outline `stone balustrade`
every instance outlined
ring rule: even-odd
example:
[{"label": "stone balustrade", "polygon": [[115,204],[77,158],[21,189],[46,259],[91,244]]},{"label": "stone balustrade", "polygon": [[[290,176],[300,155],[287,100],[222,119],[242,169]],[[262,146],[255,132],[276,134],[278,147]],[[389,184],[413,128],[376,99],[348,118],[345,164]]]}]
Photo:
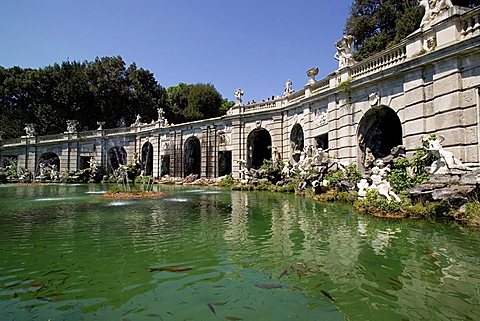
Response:
[{"label": "stone balustrade", "polygon": [[15,138],[11,139],[8,139],[0,140],[0,144],[4,146],[8,146],[21,144],[22,143],[22,139],[20,138]]},{"label": "stone balustrade", "polygon": [[328,77],[315,82],[311,87],[312,93],[315,94],[330,89],[330,78],[332,77]]},{"label": "stone balustrade", "polygon": [[401,63],[406,60],[407,56],[406,47],[406,41],[394,46],[382,52],[360,62],[351,67],[350,72],[350,78],[359,78],[365,76],[369,74],[374,73]]},{"label": "stone balustrade", "polygon": [[105,131],[105,134],[108,135],[123,134],[133,132],[133,128],[131,127],[121,127],[119,128],[106,129]]},{"label": "stone balustrade", "polygon": [[464,38],[465,38],[473,36],[480,34],[480,7],[478,7],[478,8],[462,16],[461,21],[461,29],[460,33],[463,39]]},{"label": "stone balustrade", "polygon": [[92,130],[90,131],[83,131],[78,133],[78,136],[82,138],[87,138],[100,136],[101,134],[101,130]]},{"label": "stone balustrade", "polygon": [[41,136],[37,136],[37,141],[38,143],[42,142],[53,141],[63,140],[65,137],[66,136],[62,133],[60,134],[47,135]]}]

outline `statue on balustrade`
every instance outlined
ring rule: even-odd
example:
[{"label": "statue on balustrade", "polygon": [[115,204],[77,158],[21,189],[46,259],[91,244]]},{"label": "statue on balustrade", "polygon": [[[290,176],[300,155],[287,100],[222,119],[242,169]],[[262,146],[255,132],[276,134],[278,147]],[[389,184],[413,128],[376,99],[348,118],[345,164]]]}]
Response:
[{"label": "statue on balustrade", "polygon": [[355,61],[353,58],[353,49],[354,37],[350,35],[344,35],[335,45],[335,46],[337,50],[336,54],[334,56],[335,59],[339,61],[339,69],[350,66],[351,65],[355,63]]}]

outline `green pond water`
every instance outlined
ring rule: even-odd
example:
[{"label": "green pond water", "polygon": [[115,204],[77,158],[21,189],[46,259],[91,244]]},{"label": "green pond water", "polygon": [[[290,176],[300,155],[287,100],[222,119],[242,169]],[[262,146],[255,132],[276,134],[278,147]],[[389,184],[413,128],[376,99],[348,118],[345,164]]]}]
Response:
[{"label": "green pond water", "polygon": [[[0,185],[0,320],[235,320],[480,320],[480,231],[448,223],[406,220],[400,221],[378,219],[357,214],[351,207],[337,204],[323,204],[292,195],[221,190],[192,187],[158,187],[168,194],[165,198],[152,200],[108,200],[98,197],[107,187],[99,185],[58,185],[21,187]],[[149,270],[166,266],[178,267],[179,272]]]}]

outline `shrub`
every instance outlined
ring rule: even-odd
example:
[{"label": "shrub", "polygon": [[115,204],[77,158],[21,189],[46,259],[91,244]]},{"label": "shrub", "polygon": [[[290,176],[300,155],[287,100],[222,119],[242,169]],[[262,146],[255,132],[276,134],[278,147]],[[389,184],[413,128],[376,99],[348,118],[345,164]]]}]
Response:
[{"label": "shrub", "polygon": [[476,226],[480,226],[480,202],[476,200],[476,201],[469,202],[465,204],[464,211],[459,211],[457,219],[463,221],[469,225]]},{"label": "shrub", "polygon": [[131,164],[127,165],[127,174],[128,178],[131,182],[135,182],[136,177],[140,175],[141,171],[141,169],[140,165],[136,164]]},{"label": "shrub", "polygon": [[401,203],[397,202],[394,200],[389,201],[384,197],[378,194],[378,190],[371,189],[367,191],[366,196],[362,199],[358,200],[354,205],[356,209],[366,213],[375,215],[376,216],[392,216],[390,215],[399,216],[405,216],[401,211]]},{"label": "shrub", "polygon": [[428,179],[428,175],[425,170],[426,167],[433,162],[432,156],[427,154],[426,150],[420,149],[415,152],[415,153],[412,159],[400,158],[395,160],[392,169],[387,178],[395,192],[399,193],[410,189],[421,184]]},{"label": "shrub", "polygon": [[218,185],[222,187],[232,187],[234,185],[235,181],[235,180],[232,175],[233,174],[229,174],[224,177],[218,182]]},{"label": "shrub", "polygon": [[356,185],[362,178],[362,175],[355,164],[350,164],[342,170],[333,171],[328,173],[325,177],[326,181],[327,180],[333,185],[342,181],[348,181],[348,182]]}]

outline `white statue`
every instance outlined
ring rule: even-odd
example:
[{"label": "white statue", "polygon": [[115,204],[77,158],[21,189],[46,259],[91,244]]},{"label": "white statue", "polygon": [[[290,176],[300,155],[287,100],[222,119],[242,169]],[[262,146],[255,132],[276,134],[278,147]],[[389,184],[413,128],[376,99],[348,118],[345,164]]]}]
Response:
[{"label": "white statue", "polygon": [[291,80],[290,79],[285,83],[284,88],[284,96],[287,96],[294,92],[293,88],[293,84]]},{"label": "white statue", "polygon": [[27,137],[32,137],[36,135],[35,126],[34,124],[26,124],[26,126],[24,128]]},{"label": "white statue", "polygon": [[355,63],[355,61],[353,58],[353,47],[354,37],[350,35],[344,35],[335,45],[337,51],[334,56],[335,59],[339,61],[339,69],[349,66]]},{"label": "white statue", "polygon": [[420,25],[421,27],[433,21],[440,15],[447,10],[454,6],[450,0],[419,0],[419,4],[425,8],[425,13],[423,17]]},{"label": "white statue", "polygon": [[455,157],[451,151],[447,151],[443,148],[441,144],[444,140],[444,136],[438,135],[437,134],[438,138],[431,136],[423,136],[422,139],[424,147],[429,153],[435,157],[435,161],[431,164],[430,173],[433,174],[442,174],[449,173],[452,168],[458,167],[462,167],[462,162]]},{"label": "white statue", "polygon": [[358,192],[358,196],[361,197],[361,198],[366,196],[366,193],[370,185],[367,180],[368,179],[361,179],[359,183],[357,183]]},{"label": "white statue", "polygon": [[235,91],[234,95],[237,101],[236,105],[239,106],[243,105],[242,104],[242,96],[244,95],[244,91],[240,88]]},{"label": "white statue", "polygon": [[244,183],[248,183],[250,181],[251,177],[246,165],[246,161],[241,159],[237,161],[240,166],[239,172],[240,176],[243,180]]},{"label": "white statue", "polygon": [[282,176],[285,177],[290,177],[290,166],[288,162],[286,162],[281,172]]},{"label": "white statue", "polygon": [[137,126],[141,125],[141,118],[140,114],[138,114],[137,113],[136,118],[135,122],[130,126]]},{"label": "white statue", "polygon": [[88,162],[90,167],[93,173],[94,172],[96,171],[98,167],[98,162],[94,159],[96,158],[92,156]]},{"label": "white statue", "polygon": [[383,196],[390,202],[393,197],[397,202],[401,202],[401,200],[392,190],[390,183],[386,179],[388,170],[390,171],[389,167],[384,167],[384,164],[382,160],[377,160],[376,165],[372,169],[372,173],[370,177],[372,181],[372,185],[367,189],[372,189],[377,190],[378,194]]},{"label": "white statue", "polygon": [[77,120],[68,120],[66,121],[67,125],[67,132],[70,133],[74,133],[78,131],[78,128],[77,128],[79,124]]},{"label": "white statue", "polygon": [[103,126],[105,125],[105,122],[101,122],[97,121],[97,125],[100,126],[96,129],[99,130],[103,130]]},{"label": "white statue", "polygon": [[163,109],[164,108],[157,108],[158,118],[157,122],[158,121],[161,127],[162,126],[167,126],[168,124],[168,122],[166,118],[165,117],[165,113]]}]

